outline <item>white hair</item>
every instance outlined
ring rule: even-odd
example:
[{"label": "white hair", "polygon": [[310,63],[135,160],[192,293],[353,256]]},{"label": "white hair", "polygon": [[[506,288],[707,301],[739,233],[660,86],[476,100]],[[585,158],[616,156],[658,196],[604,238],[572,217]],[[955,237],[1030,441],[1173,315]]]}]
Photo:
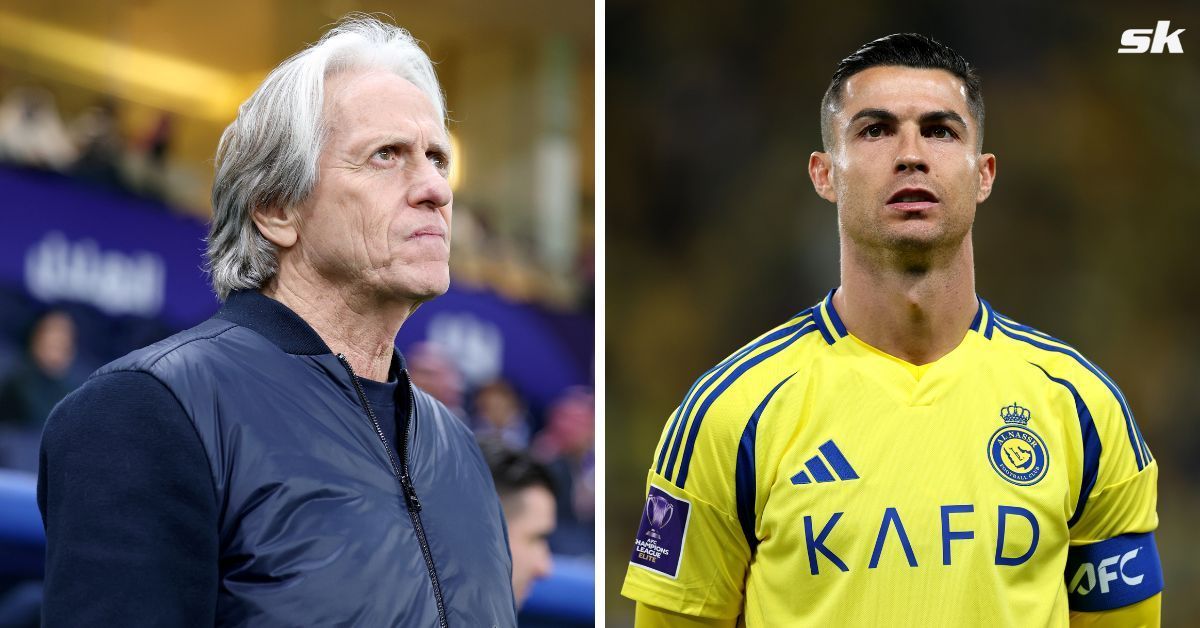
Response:
[{"label": "white hair", "polygon": [[428,96],[444,126],[446,114],[443,96],[432,63],[408,31],[363,14],[350,14],[325,34],[317,43],[284,61],[268,75],[256,91],[239,108],[237,118],[224,130],[217,149],[212,193],[213,219],[207,241],[207,269],[218,297],[223,301],[232,290],[260,288],[276,274],[278,267],[276,246],[262,236],[251,218],[255,208],[294,206],[307,198],[317,184],[319,156],[326,130],[322,115],[325,78],[349,70],[378,69],[392,72],[410,82]]}]

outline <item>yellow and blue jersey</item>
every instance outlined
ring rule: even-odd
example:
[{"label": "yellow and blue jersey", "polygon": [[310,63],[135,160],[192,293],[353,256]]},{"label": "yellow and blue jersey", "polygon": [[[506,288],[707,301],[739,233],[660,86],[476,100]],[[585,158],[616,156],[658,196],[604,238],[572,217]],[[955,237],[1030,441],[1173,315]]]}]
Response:
[{"label": "yellow and blue jersey", "polygon": [[822,301],[744,347],[698,378],[667,422],[648,473],[647,500],[622,593],[654,607],[699,617],[743,617],[747,626],[878,626],[903,621],[924,625],[1068,625],[1069,610],[1098,611],[1122,607],[1155,596],[1163,587],[1155,542],[1157,465],[1120,390],[1108,376],[1069,345],[996,313],[984,300],[961,344],[936,362],[918,367],[879,351],[847,332],[832,305],[832,293]]}]

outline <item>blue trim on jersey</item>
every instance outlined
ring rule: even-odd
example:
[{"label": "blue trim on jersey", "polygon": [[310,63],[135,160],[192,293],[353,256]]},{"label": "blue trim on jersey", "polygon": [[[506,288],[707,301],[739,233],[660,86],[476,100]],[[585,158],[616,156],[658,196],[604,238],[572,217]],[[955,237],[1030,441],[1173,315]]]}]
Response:
[{"label": "blue trim on jersey", "polygon": [[822,307],[817,307],[813,314],[813,320],[827,344],[832,345],[834,344],[835,340],[829,330],[821,313]]},{"label": "blue trim on jersey", "polygon": [[989,307],[982,298],[976,296],[978,307],[969,329],[981,334],[990,333],[989,329],[991,324],[992,316]]},{"label": "blue trim on jersey", "polygon": [[859,479],[858,475],[849,462],[831,439],[817,448],[823,454],[841,480],[850,480]]},{"label": "blue trim on jersey", "polygon": [[[1139,445],[1142,453],[1142,458],[1147,465],[1153,460],[1138,425],[1134,419],[1123,394],[1108,375],[1093,364],[1087,363],[1092,365],[1093,371],[1108,387],[1121,404],[1122,410],[1128,424],[1132,424],[1133,432],[1136,436],[1136,441]],[[1035,329],[1021,324],[1005,316],[1000,316],[1008,326],[1056,343],[1066,345],[1066,343]],[[1076,352],[1075,358],[1087,361]]]},{"label": "blue trim on jersey", "polygon": [[1147,464],[1155,459],[1153,457],[1150,453],[1148,447],[1142,434],[1139,426],[1134,420],[1133,426],[1136,434],[1141,443],[1143,454],[1143,459],[1147,461]]},{"label": "blue trim on jersey", "polygon": [[735,481],[737,511],[742,530],[752,553],[756,551],[759,542],[755,532],[756,510],[756,469],[755,454],[757,426],[763,412],[774,395],[795,373],[781,381],[769,392],[751,415],[741,437],[736,460]]},{"label": "blue trim on jersey", "polygon": [[994,309],[987,301],[981,298],[979,299],[986,313],[987,322],[983,334],[986,339],[991,339],[993,335],[996,323],[996,319],[997,315]]},{"label": "blue trim on jersey", "polygon": [[806,325],[799,330],[785,341],[745,361],[725,377],[717,387],[711,391],[697,411],[691,425],[680,465],[680,470],[675,484],[681,489],[685,487],[690,461],[701,424],[707,411],[719,396],[747,371],[768,358],[778,353],[817,328],[811,325]]},{"label": "blue trim on jersey", "polygon": [[[1133,433],[1137,436],[1135,441],[1131,435],[1131,442],[1137,442],[1142,452],[1142,460],[1147,464],[1153,460],[1138,425],[1134,419],[1123,394],[1108,375],[1085,359],[1076,351],[1074,356],[1078,360],[1085,362],[1093,368],[1089,369],[1104,382],[1120,403],[1124,415],[1128,424],[1132,424]],[[1000,315],[1001,320],[1010,327],[1059,344],[1066,345],[1068,344],[1033,328],[1019,323],[1006,316]]]},{"label": "blue trim on jersey", "polygon": [[[670,447],[671,442],[676,430],[679,418],[680,412],[683,407],[683,403],[676,409],[670,420],[667,435],[659,451],[655,467],[655,472],[661,476],[663,473],[663,467],[667,452]],[[702,379],[712,372],[711,369],[693,383],[684,399],[684,403]]]},{"label": "blue trim on jersey", "polygon": [[1065,345],[1060,341],[1026,326],[1014,322],[1009,319],[995,315],[999,327],[1004,334],[1012,338],[1045,350],[1064,354],[1073,358],[1104,383],[1119,402],[1125,421],[1128,435],[1139,471],[1149,463],[1143,457],[1143,444],[1137,436],[1141,434],[1137,428],[1124,396],[1108,376],[1071,347],[1050,345],[1033,338],[1021,335],[1017,332],[1022,332]]},{"label": "blue trim on jersey", "polygon": [[[749,353],[765,345],[785,337],[809,322],[804,317],[813,313],[811,307],[795,315],[790,321],[797,321],[794,325],[781,329],[742,349],[707,371],[694,382],[672,418],[668,432],[658,456],[655,471],[666,479],[671,480],[683,434],[681,425],[685,424],[699,396],[735,363]],[[669,463],[664,469],[664,462],[667,458],[667,451],[670,450]],[[709,378],[712,373],[717,374]]]},{"label": "blue trim on jersey", "polygon": [[1051,381],[1063,386],[1070,392],[1074,399],[1081,431],[1084,460],[1081,487],[1075,510],[1067,524],[1070,529],[1080,518],[1085,508],[1087,500],[1095,485],[1097,479],[1102,446],[1094,421],[1090,412],[1078,391],[1069,381],[1053,377],[1040,365],[1031,363],[1044,373]]},{"label": "blue trim on jersey", "polygon": [[846,328],[835,308],[832,299],[837,289],[835,288],[829,292],[824,301],[826,311],[827,311],[834,328],[837,333],[839,338],[845,337],[848,333]]}]

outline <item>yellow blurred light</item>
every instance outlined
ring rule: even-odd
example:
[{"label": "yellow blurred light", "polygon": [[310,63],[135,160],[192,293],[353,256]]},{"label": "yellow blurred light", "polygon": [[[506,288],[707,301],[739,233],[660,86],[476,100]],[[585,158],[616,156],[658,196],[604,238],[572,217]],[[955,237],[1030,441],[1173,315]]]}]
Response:
[{"label": "yellow blurred light", "polygon": [[464,154],[462,150],[461,144],[455,133],[451,132],[450,136],[451,150],[452,154],[451,165],[449,176],[449,182],[453,191],[457,192],[463,179],[464,173]]},{"label": "yellow blurred light", "polygon": [[99,37],[84,34],[0,11],[0,50],[22,54],[58,67],[84,86],[155,107],[223,123],[232,120],[241,102],[254,90],[264,73],[238,75],[174,56],[116,43]]}]

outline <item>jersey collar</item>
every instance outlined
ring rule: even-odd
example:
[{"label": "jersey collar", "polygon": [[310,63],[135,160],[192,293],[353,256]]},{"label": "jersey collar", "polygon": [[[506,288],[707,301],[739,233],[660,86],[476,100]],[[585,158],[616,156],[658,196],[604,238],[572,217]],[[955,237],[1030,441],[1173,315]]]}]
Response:
[{"label": "jersey collar", "polygon": [[[833,288],[823,300],[812,308],[812,319],[818,330],[827,344],[832,345],[849,335],[848,331],[837,312],[832,300],[837,288]],[[977,295],[978,309],[969,329],[982,335],[987,339],[991,339],[995,326],[995,315],[990,305]]]},{"label": "jersey collar", "polygon": [[837,288],[833,288],[820,303],[813,307],[812,319],[826,342],[830,345],[849,335],[834,306],[832,300]]},{"label": "jersey collar", "polygon": [[979,304],[979,308],[971,324],[970,329],[982,335],[987,339],[991,339],[995,326],[995,315],[989,303],[981,298],[977,297]]}]

